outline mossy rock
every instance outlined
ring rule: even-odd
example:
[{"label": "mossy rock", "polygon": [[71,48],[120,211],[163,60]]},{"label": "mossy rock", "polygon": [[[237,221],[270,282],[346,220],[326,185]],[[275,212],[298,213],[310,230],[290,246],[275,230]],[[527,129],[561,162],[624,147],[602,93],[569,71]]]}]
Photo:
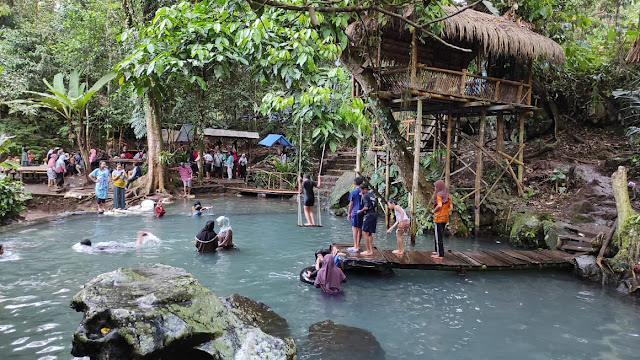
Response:
[{"label": "mossy rock", "polygon": [[511,228],[509,239],[510,243],[517,246],[525,248],[548,248],[547,244],[545,241],[545,236],[553,224],[553,217],[550,215],[545,213],[528,211],[524,213],[517,215]]},{"label": "mossy rock", "polygon": [[78,357],[87,356],[93,359],[167,359],[171,358],[210,359],[256,358],[295,359],[296,349],[292,341],[268,335],[258,328],[242,321],[255,315],[240,316],[227,308],[214,293],[200,285],[194,277],[183,269],[160,264],[134,269],[120,269],[97,276],[72,298],[71,307],[84,313],[83,320],[74,334],[72,354]]},{"label": "mossy rock", "polygon": [[595,220],[591,217],[581,214],[576,214],[571,217],[571,222],[575,224],[580,224],[593,223]]},{"label": "mossy rock", "polygon": [[451,215],[449,223],[449,227],[452,234],[456,236],[460,236],[464,237],[470,235],[470,230],[465,224],[462,217],[458,211],[454,211]]},{"label": "mossy rock", "polygon": [[349,202],[349,193],[353,187],[354,179],[356,175],[355,172],[344,172],[340,177],[332,189],[329,198],[328,205],[330,209],[335,210],[347,206]]}]

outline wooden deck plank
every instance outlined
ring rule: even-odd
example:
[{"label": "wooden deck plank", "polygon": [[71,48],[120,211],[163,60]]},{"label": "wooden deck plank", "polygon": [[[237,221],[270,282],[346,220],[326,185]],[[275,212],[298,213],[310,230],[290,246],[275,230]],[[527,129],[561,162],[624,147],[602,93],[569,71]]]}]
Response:
[{"label": "wooden deck plank", "polygon": [[483,265],[482,263],[470,257],[466,254],[463,252],[454,252],[455,255],[461,258],[462,258],[469,263],[470,263],[474,266],[479,267]]},{"label": "wooden deck plank", "polygon": [[535,250],[528,250],[530,251],[522,250],[512,250],[524,256],[526,256],[535,260],[542,264],[547,264],[551,263],[551,264],[555,263],[555,260],[541,255],[536,253]]},{"label": "wooden deck plank", "polygon": [[483,252],[478,251],[476,252],[467,252],[467,255],[480,262],[481,262],[488,267],[510,267],[510,264],[501,260],[497,258],[494,258],[488,255]]},{"label": "wooden deck plank", "polygon": [[541,250],[536,250],[536,252],[541,253],[545,254],[544,255],[554,259],[559,262],[569,262],[571,263],[575,257],[571,254],[561,251],[557,250],[553,250],[543,249]]},{"label": "wooden deck plank", "polygon": [[530,263],[529,262],[516,258],[513,257],[499,251],[485,251],[483,252],[489,255],[502,260],[503,262],[508,263],[513,266],[527,265]]},{"label": "wooden deck plank", "polygon": [[448,251],[450,252],[445,253],[445,256],[447,256],[451,257],[462,266],[466,267],[473,266],[477,266],[469,260],[461,256],[456,252]]},{"label": "wooden deck plank", "polygon": [[556,257],[550,254],[548,254],[537,249],[538,250],[533,250],[525,252],[529,255],[535,257],[538,259],[542,259],[547,264],[553,264],[561,262],[565,262],[566,261],[561,261]]},{"label": "wooden deck plank", "polygon": [[539,261],[535,259],[519,253],[514,250],[499,250],[504,253],[505,253],[510,256],[529,262],[529,263],[537,265],[541,263]]}]

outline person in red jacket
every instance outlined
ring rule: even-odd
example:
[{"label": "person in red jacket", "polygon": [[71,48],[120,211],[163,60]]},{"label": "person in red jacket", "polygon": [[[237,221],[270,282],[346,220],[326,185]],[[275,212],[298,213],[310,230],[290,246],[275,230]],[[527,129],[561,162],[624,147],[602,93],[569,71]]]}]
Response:
[{"label": "person in red jacket", "polygon": [[159,199],[156,204],[155,209],[155,217],[158,218],[162,217],[165,213],[166,212],[163,206],[162,199]]}]

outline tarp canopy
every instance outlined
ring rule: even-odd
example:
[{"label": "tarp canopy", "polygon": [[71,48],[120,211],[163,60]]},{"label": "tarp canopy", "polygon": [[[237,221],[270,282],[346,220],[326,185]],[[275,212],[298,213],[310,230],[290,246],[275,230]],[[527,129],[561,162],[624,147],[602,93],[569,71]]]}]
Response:
[{"label": "tarp canopy", "polygon": [[202,133],[206,136],[229,138],[233,137],[234,138],[257,139],[259,139],[259,133],[250,131],[240,131],[220,129],[205,128]]},{"label": "tarp canopy", "polygon": [[274,145],[275,144],[277,144],[285,146],[290,146],[294,148],[297,148],[289,141],[288,141],[284,135],[276,134],[269,134],[269,135],[260,141],[259,144],[265,146],[270,147]]},{"label": "tarp canopy", "polygon": [[183,124],[178,134],[175,139],[175,142],[192,142],[194,137],[195,129],[192,124]]}]

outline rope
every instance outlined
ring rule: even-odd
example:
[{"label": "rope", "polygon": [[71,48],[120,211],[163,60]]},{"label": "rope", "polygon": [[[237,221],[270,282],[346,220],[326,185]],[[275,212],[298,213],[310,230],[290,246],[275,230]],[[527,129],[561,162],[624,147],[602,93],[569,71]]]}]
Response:
[{"label": "rope", "polygon": [[[300,127],[299,146],[298,151],[299,169],[298,173],[299,179],[302,175],[301,172],[302,172],[301,168],[302,156],[301,151],[302,153],[302,120],[300,120]],[[302,226],[303,225],[302,221],[301,206],[301,198],[302,194],[300,193],[300,189],[298,189],[299,191],[297,198],[298,207],[298,226]]]},{"label": "rope", "polygon": [[[320,191],[318,191],[318,204],[317,208],[318,226],[322,226],[321,210],[321,206]],[[321,176],[322,169],[325,152],[326,144],[326,142],[324,143],[322,152],[320,165],[319,170],[319,176]]]}]

